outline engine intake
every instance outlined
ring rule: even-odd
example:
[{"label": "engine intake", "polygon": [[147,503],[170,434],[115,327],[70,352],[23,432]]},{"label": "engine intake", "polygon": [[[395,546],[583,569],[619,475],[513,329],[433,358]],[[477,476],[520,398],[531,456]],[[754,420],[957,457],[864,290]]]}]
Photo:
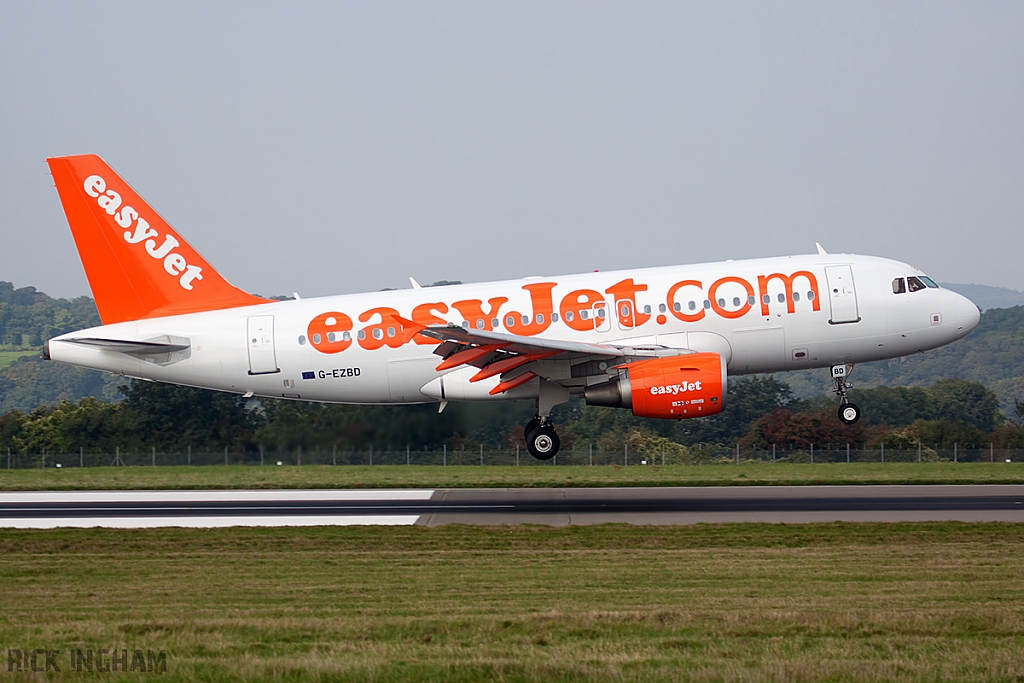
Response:
[{"label": "engine intake", "polygon": [[635,416],[665,419],[681,419],[714,415],[724,410],[727,383],[726,364],[718,353],[697,353],[634,362],[625,366],[619,378],[585,388],[584,398],[588,405],[630,408]]}]

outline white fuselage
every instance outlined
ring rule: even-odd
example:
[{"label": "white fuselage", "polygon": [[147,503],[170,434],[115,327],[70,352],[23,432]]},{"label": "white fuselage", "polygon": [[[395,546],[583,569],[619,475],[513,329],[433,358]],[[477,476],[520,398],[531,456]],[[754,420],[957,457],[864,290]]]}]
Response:
[{"label": "white fuselage", "polygon": [[[923,275],[911,266],[884,258],[821,254],[787,257],[378,292],[289,301],[114,324],[63,335],[50,341],[49,354],[54,360],[135,377],[260,396],[346,403],[416,403],[452,398],[497,400],[532,396],[529,385],[492,398],[487,392],[499,378],[471,385],[463,381],[464,391],[440,395],[435,340],[403,333],[401,319],[433,325],[446,323],[496,331],[537,338],[628,345],[653,345],[719,353],[727,360],[729,374],[782,371],[867,362],[902,356],[948,344],[973,329],[980,318],[976,305],[950,290],[935,288],[893,293],[893,279]],[[188,350],[156,356],[135,355],[66,341],[83,337],[119,340],[186,339]],[[466,375],[466,368],[446,371]]]}]

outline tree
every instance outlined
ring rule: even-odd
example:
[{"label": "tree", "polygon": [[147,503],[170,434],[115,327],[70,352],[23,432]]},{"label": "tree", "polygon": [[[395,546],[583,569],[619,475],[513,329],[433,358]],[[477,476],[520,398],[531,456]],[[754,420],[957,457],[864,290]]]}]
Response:
[{"label": "tree", "polygon": [[248,406],[248,401],[239,395],[194,388],[137,380],[122,388],[125,398],[123,405],[126,421],[130,423],[141,445],[150,445],[160,448],[202,448],[219,450],[225,447],[240,450],[254,445],[255,433],[262,421],[262,415]]},{"label": "tree", "polygon": [[991,432],[997,424],[1005,419],[999,411],[999,398],[981,383],[955,379],[940,379],[927,389],[928,394],[934,405],[934,419],[955,422],[959,421],[985,432]]}]

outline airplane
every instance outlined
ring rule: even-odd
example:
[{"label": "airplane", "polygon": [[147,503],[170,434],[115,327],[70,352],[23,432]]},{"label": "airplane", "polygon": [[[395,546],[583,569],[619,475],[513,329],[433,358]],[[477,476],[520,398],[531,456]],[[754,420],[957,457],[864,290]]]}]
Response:
[{"label": "airplane", "polygon": [[524,428],[527,450],[539,460],[551,459],[559,450],[559,437],[550,417],[553,408],[577,396],[588,404],[629,409],[636,416],[676,420],[710,416],[725,410],[728,376],[829,367],[839,401],[838,418],[847,425],[859,421],[861,412],[848,398],[849,376],[855,364],[899,357],[943,346],[965,336],[979,324],[980,310],[969,299],[941,287],[914,266],[885,258],[827,253],[818,244],[814,254],[422,288],[412,277],[410,289],[280,301],[254,296],[230,284],[97,155],[47,159],[103,325],[50,338],[43,355],[48,359],[136,378],[260,397],[355,404],[439,404],[439,412],[451,401],[535,400],[537,413]]}]

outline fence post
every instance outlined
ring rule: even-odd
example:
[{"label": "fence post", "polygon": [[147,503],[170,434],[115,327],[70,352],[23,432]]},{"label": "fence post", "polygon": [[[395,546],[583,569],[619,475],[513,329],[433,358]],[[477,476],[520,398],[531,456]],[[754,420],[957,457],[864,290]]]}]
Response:
[{"label": "fence post", "polygon": [[920,442],[918,444],[918,458],[917,462],[919,463],[922,462],[922,446]]},{"label": "fence post", "polygon": [[156,467],[155,466],[155,447],[152,447],[151,456],[151,460],[152,466]]},{"label": "fence post", "polygon": [[337,448],[335,443],[333,446],[332,444],[332,463],[335,467],[337,465],[336,458],[336,452]]},{"label": "fence post", "polygon": [[84,448],[80,446],[80,468],[84,468]]},{"label": "fence post", "polygon": [[958,462],[958,445],[956,442],[954,445],[954,462]]},{"label": "fence post", "polygon": [[443,445],[443,466],[446,466],[447,456],[447,447],[446,443],[444,444]]},{"label": "fence post", "polygon": [[990,463],[994,463],[994,447],[992,442],[990,442]]},{"label": "fence post", "polygon": [[411,464],[411,458],[410,447],[407,443],[407,466]]},{"label": "fence post", "polygon": [[850,445],[848,442],[846,445],[847,463],[850,463]]},{"label": "fence post", "polygon": [[736,444],[736,451],[735,460],[737,465],[739,465],[740,455],[740,447],[738,441]]},{"label": "fence post", "polygon": [[812,465],[814,462],[814,445],[812,442],[810,445],[810,459]]},{"label": "fence post", "polygon": [[264,464],[264,448],[261,444],[260,447],[260,465],[263,466]]},{"label": "fence post", "polygon": [[593,467],[593,445],[592,443],[593,442],[589,443],[589,465]]},{"label": "fence post", "polygon": [[11,452],[9,446],[7,449],[7,469],[10,470],[11,468]]},{"label": "fence post", "polygon": [[624,443],[624,466],[628,466],[628,443]]},{"label": "fence post", "polygon": [[881,463],[884,463],[884,441],[881,445],[881,451],[880,449],[881,457]]},{"label": "fence post", "polygon": [[229,447],[225,446],[224,451],[224,463],[226,467],[228,464],[228,448]]},{"label": "fence post", "polygon": [[[187,465],[191,467],[191,446],[190,444],[187,448]],[[262,446],[261,448],[261,459],[262,457]],[[262,465],[262,460],[261,463]]]},{"label": "fence post", "polygon": [[481,444],[480,447],[480,465],[483,466],[483,444]]},{"label": "fence post", "polygon": [[369,448],[369,465],[372,466],[373,464],[373,448],[372,443]]},{"label": "fence post", "polygon": [[300,444],[297,448],[297,465],[301,467],[301,461],[302,449]]},{"label": "fence post", "polygon": [[519,466],[519,458],[520,448],[518,444],[516,446],[516,466]]},{"label": "fence post", "polygon": [[44,446],[41,453],[41,461],[42,469],[45,469],[45,461],[46,449]]},{"label": "fence post", "polygon": [[776,446],[773,442],[772,447],[772,462],[774,463],[776,460]]}]

